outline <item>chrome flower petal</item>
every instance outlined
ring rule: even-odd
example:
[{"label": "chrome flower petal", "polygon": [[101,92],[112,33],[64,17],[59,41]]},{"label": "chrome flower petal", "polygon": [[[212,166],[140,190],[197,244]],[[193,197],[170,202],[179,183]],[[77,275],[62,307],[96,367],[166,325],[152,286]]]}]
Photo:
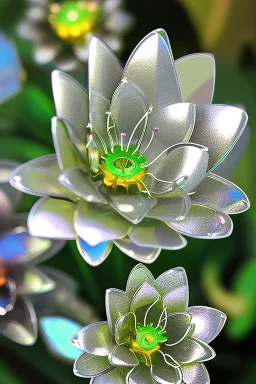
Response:
[{"label": "chrome flower petal", "polygon": [[125,344],[131,344],[133,340],[133,336],[136,332],[136,318],[134,313],[130,312],[128,312],[119,318],[116,323],[115,328],[115,339],[116,343],[120,345]]},{"label": "chrome flower petal", "polygon": [[86,203],[81,201],[78,205],[76,210],[74,226],[79,236],[90,245],[94,246],[102,242],[124,238],[127,234],[130,228],[131,224],[119,215],[107,205],[95,204]]},{"label": "chrome flower petal", "polygon": [[142,247],[138,246],[132,242],[129,238],[130,237],[126,237],[126,238],[114,241],[115,245],[125,254],[138,261],[146,264],[150,264],[154,262],[157,258],[161,252],[161,248],[154,248]]},{"label": "chrome flower petal", "polygon": [[[62,186],[58,180],[58,176],[60,171],[56,155],[47,155],[45,156],[31,160],[17,167],[12,173],[10,177],[10,182],[13,187],[23,192],[38,196],[43,196],[47,195],[59,197],[73,197],[67,189]],[[42,184],[42,180],[44,181]]]},{"label": "chrome flower petal", "polygon": [[190,141],[200,144],[208,148],[209,154],[209,158],[208,171],[211,172],[220,164],[232,149],[241,135],[247,123],[247,114],[241,109],[225,105],[198,105],[196,108],[196,121],[194,130],[192,135]]},{"label": "chrome flower petal", "polygon": [[112,250],[113,244],[112,242],[102,242],[95,246],[91,246],[82,239],[82,238],[78,237],[77,240],[77,244],[79,252],[87,263],[92,266],[97,266],[101,264],[108,256]]},{"label": "chrome flower petal", "polygon": [[77,82],[73,78],[66,74],[60,71],[55,70],[52,74],[52,82],[53,94],[57,117],[64,120],[72,127],[77,130],[82,139],[86,137],[86,131],[85,129],[88,123],[89,119],[89,104],[88,95],[85,89]]},{"label": "chrome flower petal", "polygon": [[113,369],[107,357],[103,356],[100,356],[84,353],[75,361],[73,370],[75,375],[80,377],[89,378],[98,376],[106,373]]},{"label": "chrome flower petal", "polygon": [[139,365],[139,361],[136,356],[135,353],[130,350],[128,346],[122,345],[117,345],[108,356],[110,363],[115,366],[121,366],[132,367],[137,366]]},{"label": "chrome flower petal", "polygon": [[195,193],[191,197],[192,202],[200,204],[205,205],[209,204],[226,213],[227,214],[238,214],[243,212],[249,209],[250,205],[249,199],[243,191],[237,186],[228,180],[225,179],[220,176],[213,174],[209,174],[198,186]]},{"label": "chrome flower petal", "polygon": [[108,323],[106,322],[97,322],[99,323],[94,323],[87,326],[75,334],[72,338],[72,343],[78,348],[90,354],[94,354],[100,356],[107,356],[113,349],[115,345],[113,339],[112,335],[109,330]]},{"label": "chrome flower petal", "polygon": [[25,298],[18,298],[12,311],[3,316],[0,316],[0,334],[17,343],[23,345],[32,345],[35,343],[37,336],[37,323],[36,314],[34,309],[31,303],[28,299],[24,297]]},{"label": "chrome flower petal", "polygon": [[136,366],[132,371],[131,370],[127,377],[127,383],[130,384],[154,384],[155,382],[150,373],[150,368],[145,365],[140,364],[137,368]]},{"label": "chrome flower petal", "polygon": [[208,361],[212,359],[216,356],[216,354],[212,347],[200,340],[197,340],[196,338],[197,343],[199,344],[204,348],[205,354],[198,359],[197,361],[200,362],[204,362]]},{"label": "chrome flower petal", "polygon": [[124,69],[123,78],[136,84],[142,91],[153,108],[161,107],[181,101],[180,91],[172,53],[170,49],[167,45],[164,38],[160,35],[161,30],[150,32],[141,42],[140,42],[131,55]]},{"label": "chrome flower petal", "polygon": [[131,302],[130,311],[135,313],[138,308],[144,307],[151,304],[160,299],[160,295],[157,291],[156,289],[146,282],[138,289],[138,290],[134,295]]},{"label": "chrome flower petal", "polygon": [[152,376],[158,383],[167,384],[177,384],[181,383],[182,377],[182,373],[180,368],[172,366],[166,363],[164,356],[161,352],[157,351],[156,353],[152,355],[152,366],[150,367]]},{"label": "chrome flower petal", "polygon": [[92,379],[91,384],[124,384],[125,382],[126,372],[123,372],[123,368],[122,366],[122,370],[117,367],[116,367],[110,371],[104,374],[96,377]]},{"label": "chrome flower petal", "polygon": [[[0,160],[0,186],[1,194],[4,193],[12,205],[12,209],[16,207],[20,201],[22,196],[22,194],[16,189],[11,187],[10,183],[9,182],[10,175],[11,175],[13,171],[19,164],[13,161],[9,160]],[[0,203],[1,205],[1,213],[4,208],[4,206],[2,209],[2,203]],[[4,197],[1,197],[0,200],[1,202],[2,198],[5,200]]]},{"label": "chrome flower petal", "polygon": [[166,354],[170,355],[174,360],[182,364],[188,364],[194,362],[199,361],[204,359],[204,357],[209,356],[208,351],[210,347],[206,345],[208,349],[205,349],[205,345],[194,339],[187,337],[179,343],[175,345],[169,346],[165,345],[163,348],[163,352]]},{"label": "chrome flower petal", "polygon": [[114,336],[115,333],[115,326],[118,319],[122,316],[129,312],[131,302],[131,298],[123,291],[116,289],[108,289],[106,292],[105,300],[106,306],[106,311],[108,323],[109,327],[112,332]]},{"label": "chrome flower petal", "polygon": [[175,65],[179,81],[182,98],[183,102],[189,102],[195,104],[211,104],[213,96],[215,83],[215,64],[214,55],[207,53],[197,53],[182,57],[175,61]]},{"label": "chrome flower petal", "polygon": [[210,378],[206,368],[203,363],[198,363],[196,364],[187,364],[183,366],[182,367],[183,380],[185,384],[209,384],[210,382]]},{"label": "chrome flower petal", "polygon": [[[6,279],[2,278],[1,277],[0,294],[0,316],[6,315],[6,313],[12,310],[14,306],[16,299],[16,286],[15,282],[16,281],[11,278]],[[0,266],[0,272],[2,268]],[[0,331],[1,333],[1,329],[0,327]]]},{"label": "chrome flower petal", "polygon": [[69,201],[60,199],[46,198],[40,198],[32,208],[29,215],[28,220],[28,224],[29,230],[31,235],[35,236],[52,238],[61,239],[76,239],[76,233],[74,229],[74,217],[76,206],[75,204]]},{"label": "chrome flower petal", "polygon": [[192,323],[195,328],[192,336],[206,343],[210,343],[219,334],[223,327],[226,321],[226,315],[222,312],[214,308],[208,307],[198,306],[188,307],[188,312],[192,317]]},{"label": "chrome flower petal", "polygon": [[147,282],[149,284],[153,286],[155,281],[155,280],[152,274],[146,266],[142,264],[137,264],[132,270],[129,275],[127,282],[126,289],[126,293],[131,297],[135,296],[134,295],[143,284]]},{"label": "chrome flower petal", "polygon": [[197,204],[192,204],[189,212],[186,217],[183,221],[170,222],[171,226],[182,234],[186,236],[205,239],[208,238],[222,238],[227,237],[231,234],[233,229],[233,225],[232,221],[228,215],[212,207],[208,207],[203,205]]},{"label": "chrome flower petal", "polygon": [[[189,314],[185,313],[172,313],[174,314],[170,314],[167,318],[166,328],[166,332],[168,340],[167,339],[166,345],[173,345],[177,344],[184,339],[187,335],[190,329],[191,320],[191,316]],[[169,306],[169,313],[171,309]]]},{"label": "chrome flower petal", "polygon": [[180,249],[186,246],[186,240],[177,232],[171,228],[163,222],[153,219],[145,218],[142,222],[132,227],[129,233],[130,238],[136,245],[140,246],[167,249]]}]

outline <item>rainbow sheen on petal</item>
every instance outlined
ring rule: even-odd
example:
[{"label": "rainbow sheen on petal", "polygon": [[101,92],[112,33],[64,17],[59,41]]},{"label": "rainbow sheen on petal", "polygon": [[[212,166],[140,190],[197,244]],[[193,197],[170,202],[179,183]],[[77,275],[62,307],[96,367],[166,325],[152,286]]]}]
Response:
[{"label": "rainbow sheen on petal", "polygon": [[88,264],[93,265],[91,266],[96,266],[102,263],[107,257],[112,249],[113,243],[107,241],[100,243],[99,244],[95,246],[91,246],[81,238],[78,238],[77,241],[78,248],[81,254]]}]

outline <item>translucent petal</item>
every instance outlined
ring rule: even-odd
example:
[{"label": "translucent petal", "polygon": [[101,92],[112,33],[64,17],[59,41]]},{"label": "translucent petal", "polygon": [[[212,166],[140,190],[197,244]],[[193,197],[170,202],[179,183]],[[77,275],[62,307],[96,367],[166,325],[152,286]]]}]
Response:
[{"label": "translucent petal", "polygon": [[75,128],[81,137],[81,138],[85,138],[85,129],[88,123],[89,119],[89,114],[88,110],[89,106],[88,96],[86,91],[81,85],[68,75],[60,71],[55,70],[52,74],[52,83],[53,93],[56,111],[56,115],[61,119],[65,120],[70,126]]},{"label": "translucent petal", "polygon": [[153,286],[155,281],[155,280],[152,274],[146,266],[142,264],[137,264],[132,270],[129,275],[127,282],[126,289],[127,294],[131,297],[135,294],[138,289],[146,282]]},{"label": "translucent petal", "polygon": [[[188,333],[190,329],[191,317],[189,314],[185,313],[174,313],[170,315],[169,315],[167,319],[166,330],[167,341],[166,344],[169,345],[173,345],[179,343]],[[170,312],[171,308],[169,308]]]},{"label": "translucent petal", "polygon": [[171,104],[176,103],[181,101],[179,86],[173,58],[170,48],[167,45],[164,38],[156,31],[154,31],[149,34],[140,42],[131,55],[125,67],[123,77],[136,84],[141,89],[149,103],[154,107],[160,107]]},{"label": "translucent petal", "polygon": [[28,225],[31,235],[35,236],[51,238],[62,239],[76,239],[76,233],[74,229],[74,217],[76,206],[77,205],[67,200],[48,198],[41,198],[32,208],[29,215],[28,220]]},{"label": "translucent petal", "polygon": [[[22,195],[16,188],[12,188],[12,187],[9,182],[10,175],[11,175],[14,169],[16,169],[19,164],[19,163],[9,160],[0,160],[0,185],[1,195],[4,193],[10,202],[14,209],[17,205],[18,205],[21,199]],[[1,207],[1,212],[2,210],[2,199],[6,200],[1,196],[0,201]],[[1,36],[0,34],[0,38],[1,40]]]},{"label": "translucent petal", "polygon": [[123,367],[122,370],[116,367],[109,372],[105,374],[96,377],[92,380],[92,384],[124,384],[125,382],[126,373],[123,372]]},{"label": "translucent petal", "polygon": [[143,307],[154,302],[158,299],[160,299],[160,296],[156,289],[147,283],[145,282],[138,290],[134,295],[131,303],[130,310],[131,312],[135,312],[138,308]]},{"label": "translucent petal", "polygon": [[199,364],[187,364],[182,367],[182,371],[184,383],[187,384],[210,384],[210,378],[205,366],[201,363],[197,363]]},{"label": "translucent petal", "polygon": [[[60,184],[58,180],[58,176],[60,172],[60,169],[58,164],[56,155],[48,155],[31,160],[21,165],[15,169],[12,173],[10,178],[10,182],[13,187],[18,189],[23,192],[38,196],[42,196],[47,195],[61,197],[71,197],[72,195],[69,191]],[[44,181],[42,184],[42,180]]]},{"label": "translucent petal", "polygon": [[105,303],[106,301],[106,311],[108,322],[108,324],[114,336],[115,332],[115,326],[118,319],[122,316],[128,312],[129,312],[131,301],[130,297],[124,292],[120,290],[116,289],[108,289],[106,292]]},{"label": "translucent petal", "polygon": [[223,327],[226,321],[226,315],[222,312],[214,308],[199,306],[189,307],[188,312],[192,317],[192,324],[196,327],[192,336],[196,338],[209,344],[219,334]]},{"label": "translucent petal", "polygon": [[2,335],[15,342],[22,345],[32,345],[35,343],[37,336],[37,321],[36,314],[33,307],[31,303],[28,299],[24,297],[25,298],[18,298],[16,302],[13,310],[5,315],[0,317],[0,332]]},{"label": "translucent petal", "polygon": [[184,235],[197,238],[222,238],[227,237],[231,235],[233,229],[233,225],[232,221],[228,215],[214,208],[201,205],[197,204],[192,204],[189,213],[183,221],[175,222],[170,223],[172,227]]},{"label": "translucent petal", "polygon": [[190,140],[192,142],[200,144],[208,148],[209,154],[209,158],[208,171],[211,172],[221,163],[231,150],[241,135],[246,125],[247,119],[246,113],[241,109],[225,105],[200,105],[196,107],[196,122],[194,130]]},{"label": "translucent petal", "polygon": [[[6,315],[6,313],[12,310],[14,306],[16,299],[16,285],[14,280],[10,278],[6,279],[3,277],[1,277],[0,294],[0,316]],[[2,268],[0,268],[1,274],[2,272]]]},{"label": "translucent petal", "polygon": [[80,377],[89,378],[98,376],[108,372],[113,368],[110,363],[107,357],[103,356],[100,356],[84,353],[75,361],[73,370],[75,375]]},{"label": "translucent petal", "polygon": [[168,249],[174,250],[175,249],[180,249],[186,246],[186,240],[177,232],[173,230],[163,222],[157,220],[145,218],[140,224],[134,225],[129,233],[129,236],[132,241],[139,246]]},{"label": "translucent petal", "polygon": [[127,234],[130,228],[130,223],[109,207],[108,205],[92,204],[81,201],[78,205],[75,217],[75,228],[79,236],[90,245],[94,246],[102,242],[118,239],[124,238]]},{"label": "translucent petal", "polygon": [[126,237],[126,238],[114,241],[115,245],[125,254],[138,261],[146,264],[150,264],[154,262],[160,254],[161,250],[160,248],[154,248],[142,247],[138,246],[132,242],[129,238],[130,237]]},{"label": "translucent petal", "polygon": [[182,98],[183,102],[190,102],[194,104],[211,104],[213,96],[215,83],[215,64],[214,55],[207,53],[197,53],[182,57],[175,61],[175,65],[179,81]]},{"label": "translucent petal", "polygon": [[128,312],[119,318],[116,323],[115,328],[115,340],[117,344],[131,344],[133,340],[134,336],[136,332],[136,318],[134,313],[130,312]]},{"label": "translucent petal", "polygon": [[99,322],[88,325],[81,330],[76,333],[72,338],[72,343],[78,348],[90,354],[101,356],[107,356],[111,352],[115,345],[113,338],[109,330],[108,323],[106,322]]},{"label": "translucent petal", "polygon": [[141,364],[137,367],[136,367],[129,373],[127,383],[130,384],[154,384],[155,382],[151,376],[149,367],[143,364]]},{"label": "translucent petal", "polygon": [[81,238],[77,237],[77,245],[80,253],[84,259],[89,265],[93,266],[97,266],[101,264],[107,258],[111,251],[113,246],[113,242],[102,242],[95,246],[91,246],[87,243]]},{"label": "translucent petal", "polygon": [[[169,354],[173,359],[179,363],[184,364],[188,364],[192,362],[199,361],[204,361],[204,358],[209,357],[209,349],[212,349],[208,345],[198,342],[194,339],[187,337],[176,345],[170,346],[165,345],[163,348],[163,352]],[[213,358],[214,356],[210,357]]]},{"label": "translucent petal", "polygon": [[[34,239],[32,243],[34,245],[29,250],[30,263],[33,264],[38,264],[43,262],[56,254],[64,247],[65,243],[65,241],[61,240],[54,240],[44,239],[37,237],[32,236],[30,237]],[[39,249],[43,250],[42,249],[43,242],[46,243],[46,242],[51,244],[49,248],[45,251],[39,254]],[[40,249],[39,247],[40,244]]]},{"label": "translucent petal", "polygon": [[159,351],[152,355],[152,359],[151,374],[154,379],[159,383],[166,384],[176,384],[180,383],[182,378],[182,374],[180,368],[172,366],[166,363],[166,362],[163,355]]},{"label": "translucent petal", "polygon": [[130,351],[129,347],[122,345],[117,345],[109,355],[109,361],[110,361],[112,365],[119,366],[126,366],[131,367],[139,365],[139,361],[134,353],[135,352]]},{"label": "translucent petal", "polygon": [[192,202],[198,203],[204,205],[210,204],[214,206],[227,214],[236,214],[241,213],[249,209],[250,205],[249,199],[243,191],[237,186],[231,182],[225,179],[220,176],[213,174],[209,174],[198,186],[195,193],[191,197]]}]

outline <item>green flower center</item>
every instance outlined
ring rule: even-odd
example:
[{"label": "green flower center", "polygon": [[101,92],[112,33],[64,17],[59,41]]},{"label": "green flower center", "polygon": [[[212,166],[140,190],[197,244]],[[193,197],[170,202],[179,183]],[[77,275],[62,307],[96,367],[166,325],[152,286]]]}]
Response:
[{"label": "green flower center", "polygon": [[148,351],[154,349],[158,346],[158,344],[167,340],[165,333],[166,332],[161,332],[161,327],[155,328],[151,325],[146,325],[148,326],[137,326],[136,331],[137,329],[136,340],[136,341],[139,347],[143,350]]}]

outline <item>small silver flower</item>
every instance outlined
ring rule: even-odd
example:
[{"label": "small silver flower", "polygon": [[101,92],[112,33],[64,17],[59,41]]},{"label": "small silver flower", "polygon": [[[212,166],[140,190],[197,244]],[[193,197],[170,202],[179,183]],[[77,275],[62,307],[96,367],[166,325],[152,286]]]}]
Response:
[{"label": "small silver flower", "polygon": [[229,153],[241,135],[247,122],[247,114],[242,110],[232,106],[211,104],[215,74],[214,58],[208,54],[195,54],[184,57],[174,62],[168,38],[164,30],[156,30],[144,38],[134,50],[123,70],[116,57],[100,39],[93,38],[90,44],[89,67],[89,94],[75,81],[64,73],[55,70],[52,77],[54,98],[57,116],[52,121],[52,132],[56,154],[33,160],[16,169],[10,180],[13,186],[25,192],[43,197],[35,204],[30,213],[28,223],[31,233],[37,236],[65,239],[76,239],[81,254],[90,265],[99,265],[110,253],[113,243],[127,255],[145,263],[152,263],[163,249],[174,250],[182,248],[187,244],[184,236],[207,239],[222,238],[231,235],[233,224],[229,215],[243,212],[250,207],[246,194],[234,184],[213,172]]},{"label": "small silver flower", "polygon": [[75,346],[84,351],[74,364],[74,371],[75,375],[86,378],[91,378],[91,384],[152,384],[156,383],[175,384],[210,384],[210,379],[208,373],[203,363],[215,357],[215,352],[208,344],[217,336],[225,324],[226,318],[225,314],[213,308],[200,306],[188,307],[188,283],[184,268],[174,268],[162,274],[155,280],[149,270],[143,265],[139,263],[132,271],[129,276],[125,292],[117,289],[109,289],[106,293],[106,307],[107,321],[94,323],[84,328],[74,335],[72,341]]},{"label": "small silver flower", "polygon": [[79,62],[87,62],[89,41],[93,34],[101,37],[116,53],[121,50],[123,45],[122,36],[130,27],[132,23],[132,17],[122,9],[123,5],[123,0],[77,0],[73,1],[67,0],[27,0],[28,6],[24,19],[19,26],[18,31],[22,37],[34,43],[34,57],[36,62],[40,64],[46,64],[52,61],[56,61],[58,67],[63,70],[70,71],[79,67]]},{"label": "small silver flower", "polygon": [[15,214],[14,210],[20,199],[22,193],[12,188],[8,181],[10,174],[18,164],[11,161],[1,160],[0,163],[0,334],[19,344],[26,345],[34,344],[37,336],[37,319],[35,311],[31,301],[28,296],[43,293],[52,290],[55,286],[55,282],[43,272],[36,265],[56,253],[63,245],[63,241],[53,241],[49,239],[41,239],[30,235],[27,226],[27,214]]}]

